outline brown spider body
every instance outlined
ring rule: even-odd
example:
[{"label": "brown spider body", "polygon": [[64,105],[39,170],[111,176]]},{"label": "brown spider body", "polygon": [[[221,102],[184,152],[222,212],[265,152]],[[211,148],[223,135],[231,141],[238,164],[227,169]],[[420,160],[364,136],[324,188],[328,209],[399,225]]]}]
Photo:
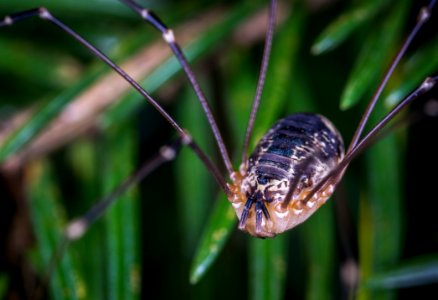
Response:
[{"label": "brown spider body", "polygon": [[339,133],[332,123],[323,116],[307,113],[297,113],[289,116],[277,122],[261,140],[247,162],[242,165],[240,173],[235,173],[231,187],[234,194],[230,199],[240,221],[239,228],[257,237],[272,237],[296,226],[304,221],[318,209],[330,196],[335,188],[334,184],[325,185],[321,190],[313,191],[314,187],[331,171],[337,166],[344,156],[344,148],[342,139]]}]

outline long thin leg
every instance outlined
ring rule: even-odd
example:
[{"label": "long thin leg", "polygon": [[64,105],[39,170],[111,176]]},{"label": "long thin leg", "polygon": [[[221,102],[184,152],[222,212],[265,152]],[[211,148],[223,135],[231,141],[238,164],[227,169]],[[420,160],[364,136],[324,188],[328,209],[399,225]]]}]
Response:
[{"label": "long thin leg", "polygon": [[403,100],[397,105],[384,117],[369,131],[345,157],[344,160],[348,158],[350,160],[367,147],[369,144],[380,132],[403,108],[412,103],[416,99],[433,88],[436,84],[438,80],[438,76],[434,77],[430,77],[426,78],[422,84],[413,92],[409,96]]},{"label": "long thin leg", "polygon": [[204,94],[201,89],[191,68],[181,48],[176,41],[173,31],[164,24],[156,14],[131,0],[119,0],[125,4],[141,16],[142,19],[149,23],[155,28],[162,33],[163,38],[169,46],[181,65],[189,80],[198,98],[205,113],[212,130],[224,163],[230,176],[234,171],[229,155],[224,142],[210,108]]},{"label": "long thin leg", "polygon": [[422,8],[418,15],[416,24],[392,62],[377,90],[368,105],[363,115],[354,135],[344,158],[336,168],[334,169],[314,187],[304,201],[308,200],[317,192],[325,189],[330,183],[335,185],[338,183],[350,162],[362,151],[369,146],[376,136],[384,126],[394,118],[398,112],[420,96],[428,91],[434,86],[438,79],[438,77],[429,77],[413,92],[395,107],[370,130],[366,136],[361,139],[360,138],[371,113],[386,84],[400,60],[404,55],[407,49],[425,22],[429,19],[436,0],[431,0],[428,5]]},{"label": "long thin leg", "polygon": [[41,283],[37,288],[35,295],[35,299],[40,299],[41,297],[43,288],[47,285],[55,269],[65,252],[71,242],[80,238],[85,234],[93,223],[97,221],[118,198],[130,188],[141,181],[155,170],[165,163],[173,160],[176,156],[184,142],[181,138],[177,138],[175,141],[167,145],[162,146],[157,154],[145,163],[134,173],[126,179],[109,194],[98,202],[82,216],[71,221],[66,227],[64,231],[64,235],[56,249],[52,254]]},{"label": "long thin leg", "polygon": [[65,237],[70,241],[75,240],[83,236],[90,226],[93,223],[101,217],[111,204],[113,204],[121,194],[125,193],[128,189],[139,182],[163,164],[170,161],[174,160],[183,143],[182,139],[178,138],[177,140],[170,144],[161,147],[159,153],[157,154],[134,173],[126,179],[107,196],[101,200],[90,209],[81,217],[70,222],[65,231]]},{"label": "long thin leg", "polygon": [[227,195],[231,193],[223,177],[217,168],[199,147],[193,140],[189,134],[164,110],[152,96],[148,93],[131,77],[99,50],[73,30],[55,17],[44,7],[33,9],[20,12],[7,16],[0,22],[0,27],[14,24],[15,22],[34,17],[38,17],[44,20],[47,20],[61,29],[71,36],[88,49],[92,53],[104,62],[122,77],[142,95],[176,130],[184,144],[190,147],[206,166],[217,182]]},{"label": "long thin leg", "polygon": [[419,13],[417,18],[417,22],[411,32],[408,36],[386,72],[382,81],[379,85],[368,105],[361,119],[348,148],[347,153],[353,150],[353,149],[357,144],[371,113],[375,106],[383,91],[383,90],[392,74],[394,70],[410,45],[420,29],[429,19],[433,8],[437,0],[431,0],[428,6],[422,8]]},{"label": "long thin leg", "polygon": [[429,77],[424,81],[420,87],[419,87],[407,97],[403,100],[375,125],[375,127],[368,132],[356,145],[351,151],[347,153],[342,161],[324,178],[317,184],[309,194],[304,201],[309,200],[317,191],[322,190],[329,184],[337,184],[341,176],[345,169],[352,160],[372,143],[380,132],[401,110],[419,97],[433,88],[438,81],[438,76],[434,77]]},{"label": "long thin leg", "polygon": [[242,152],[242,163],[247,162],[248,153],[248,149],[254,126],[256,116],[260,103],[264,85],[271,52],[272,46],[272,42],[274,33],[276,17],[277,1],[275,0],[271,0],[269,13],[268,28],[266,34],[265,43],[263,53],[262,63],[256,90],[255,98],[254,98],[250,115],[245,136]]}]

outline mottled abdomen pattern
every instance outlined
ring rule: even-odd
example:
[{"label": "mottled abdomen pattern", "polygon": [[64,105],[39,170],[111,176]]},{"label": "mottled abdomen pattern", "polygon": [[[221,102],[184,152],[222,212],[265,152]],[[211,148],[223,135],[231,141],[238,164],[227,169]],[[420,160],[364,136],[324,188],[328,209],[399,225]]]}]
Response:
[{"label": "mottled abdomen pattern", "polygon": [[331,122],[324,117],[316,114],[304,113],[296,113],[280,120],[273,126],[261,140],[247,162],[243,163],[240,174],[236,176],[233,187],[237,193],[231,201],[240,220],[239,228],[259,237],[270,237],[296,226],[307,218],[328,199],[334,189],[334,185],[330,185],[321,191],[317,191],[311,196],[307,197],[312,190],[333,168],[337,166],[344,156],[344,149],[341,136]]}]

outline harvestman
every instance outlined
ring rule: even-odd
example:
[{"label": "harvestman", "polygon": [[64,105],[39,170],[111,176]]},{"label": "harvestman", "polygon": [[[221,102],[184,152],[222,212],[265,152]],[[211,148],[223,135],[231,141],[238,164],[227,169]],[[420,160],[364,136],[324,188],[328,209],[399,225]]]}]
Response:
[{"label": "harvestman", "polygon": [[131,0],[119,0],[133,10],[162,34],[163,38],[177,58],[190,82],[206,115],[214,136],[230,180],[229,184],[219,170],[184,129],[135,81],[100,51],[55,17],[45,8],[32,9],[7,16],[0,22],[0,27],[11,25],[19,21],[33,17],[38,17],[54,24],[74,38],[126,80],[163,116],[176,131],[179,137],[173,144],[163,146],[159,154],[136,173],[119,186],[114,192],[91,209],[82,217],[71,222],[66,229],[66,243],[82,236],[91,224],[102,215],[110,204],[131,185],[143,178],[166,161],[173,160],[180,145],[186,145],[198,156],[227,196],[234,208],[239,219],[239,229],[258,237],[272,237],[294,227],[307,219],[331,196],[349,164],[376,136],[387,123],[402,109],[433,87],[438,77],[429,77],[415,90],[397,105],[370,130],[367,134],[363,134],[364,128],[376,103],[395,68],[423,24],[428,20],[436,0],[432,1],[420,11],[416,25],[408,36],[391,64],[363,114],[348,148],[345,153],[341,136],[331,122],[321,115],[306,113],[294,114],[278,121],[261,140],[252,154],[248,158],[248,149],[261,97],[268,65],[275,25],[277,0],[270,0],[269,19],[261,67],[256,92],[249,119],[242,152],[242,163],[239,170],[234,170],[229,155],[210,108],[187,60],[178,44],[172,31],[153,13]]}]

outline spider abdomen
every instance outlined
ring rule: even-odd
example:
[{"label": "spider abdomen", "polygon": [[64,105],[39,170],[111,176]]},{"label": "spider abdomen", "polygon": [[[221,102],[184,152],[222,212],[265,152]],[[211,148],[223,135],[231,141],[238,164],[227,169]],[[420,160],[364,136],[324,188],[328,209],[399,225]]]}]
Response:
[{"label": "spider abdomen", "polygon": [[341,136],[331,122],[324,117],[316,114],[306,113],[296,113],[280,120],[273,126],[261,140],[250,157],[242,174],[241,181],[234,183],[240,185],[239,192],[240,196],[233,200],[233,205],[240,220],[240,228],[256,236],[264,237],[269,236],[274,236],[297,225],[306,219],[321,205],[326,201],[331,194],[334,187],[327,191],[316,192],[305,204],[304,200],[316,185],[340,162],[344,155],[344,149]]}]

